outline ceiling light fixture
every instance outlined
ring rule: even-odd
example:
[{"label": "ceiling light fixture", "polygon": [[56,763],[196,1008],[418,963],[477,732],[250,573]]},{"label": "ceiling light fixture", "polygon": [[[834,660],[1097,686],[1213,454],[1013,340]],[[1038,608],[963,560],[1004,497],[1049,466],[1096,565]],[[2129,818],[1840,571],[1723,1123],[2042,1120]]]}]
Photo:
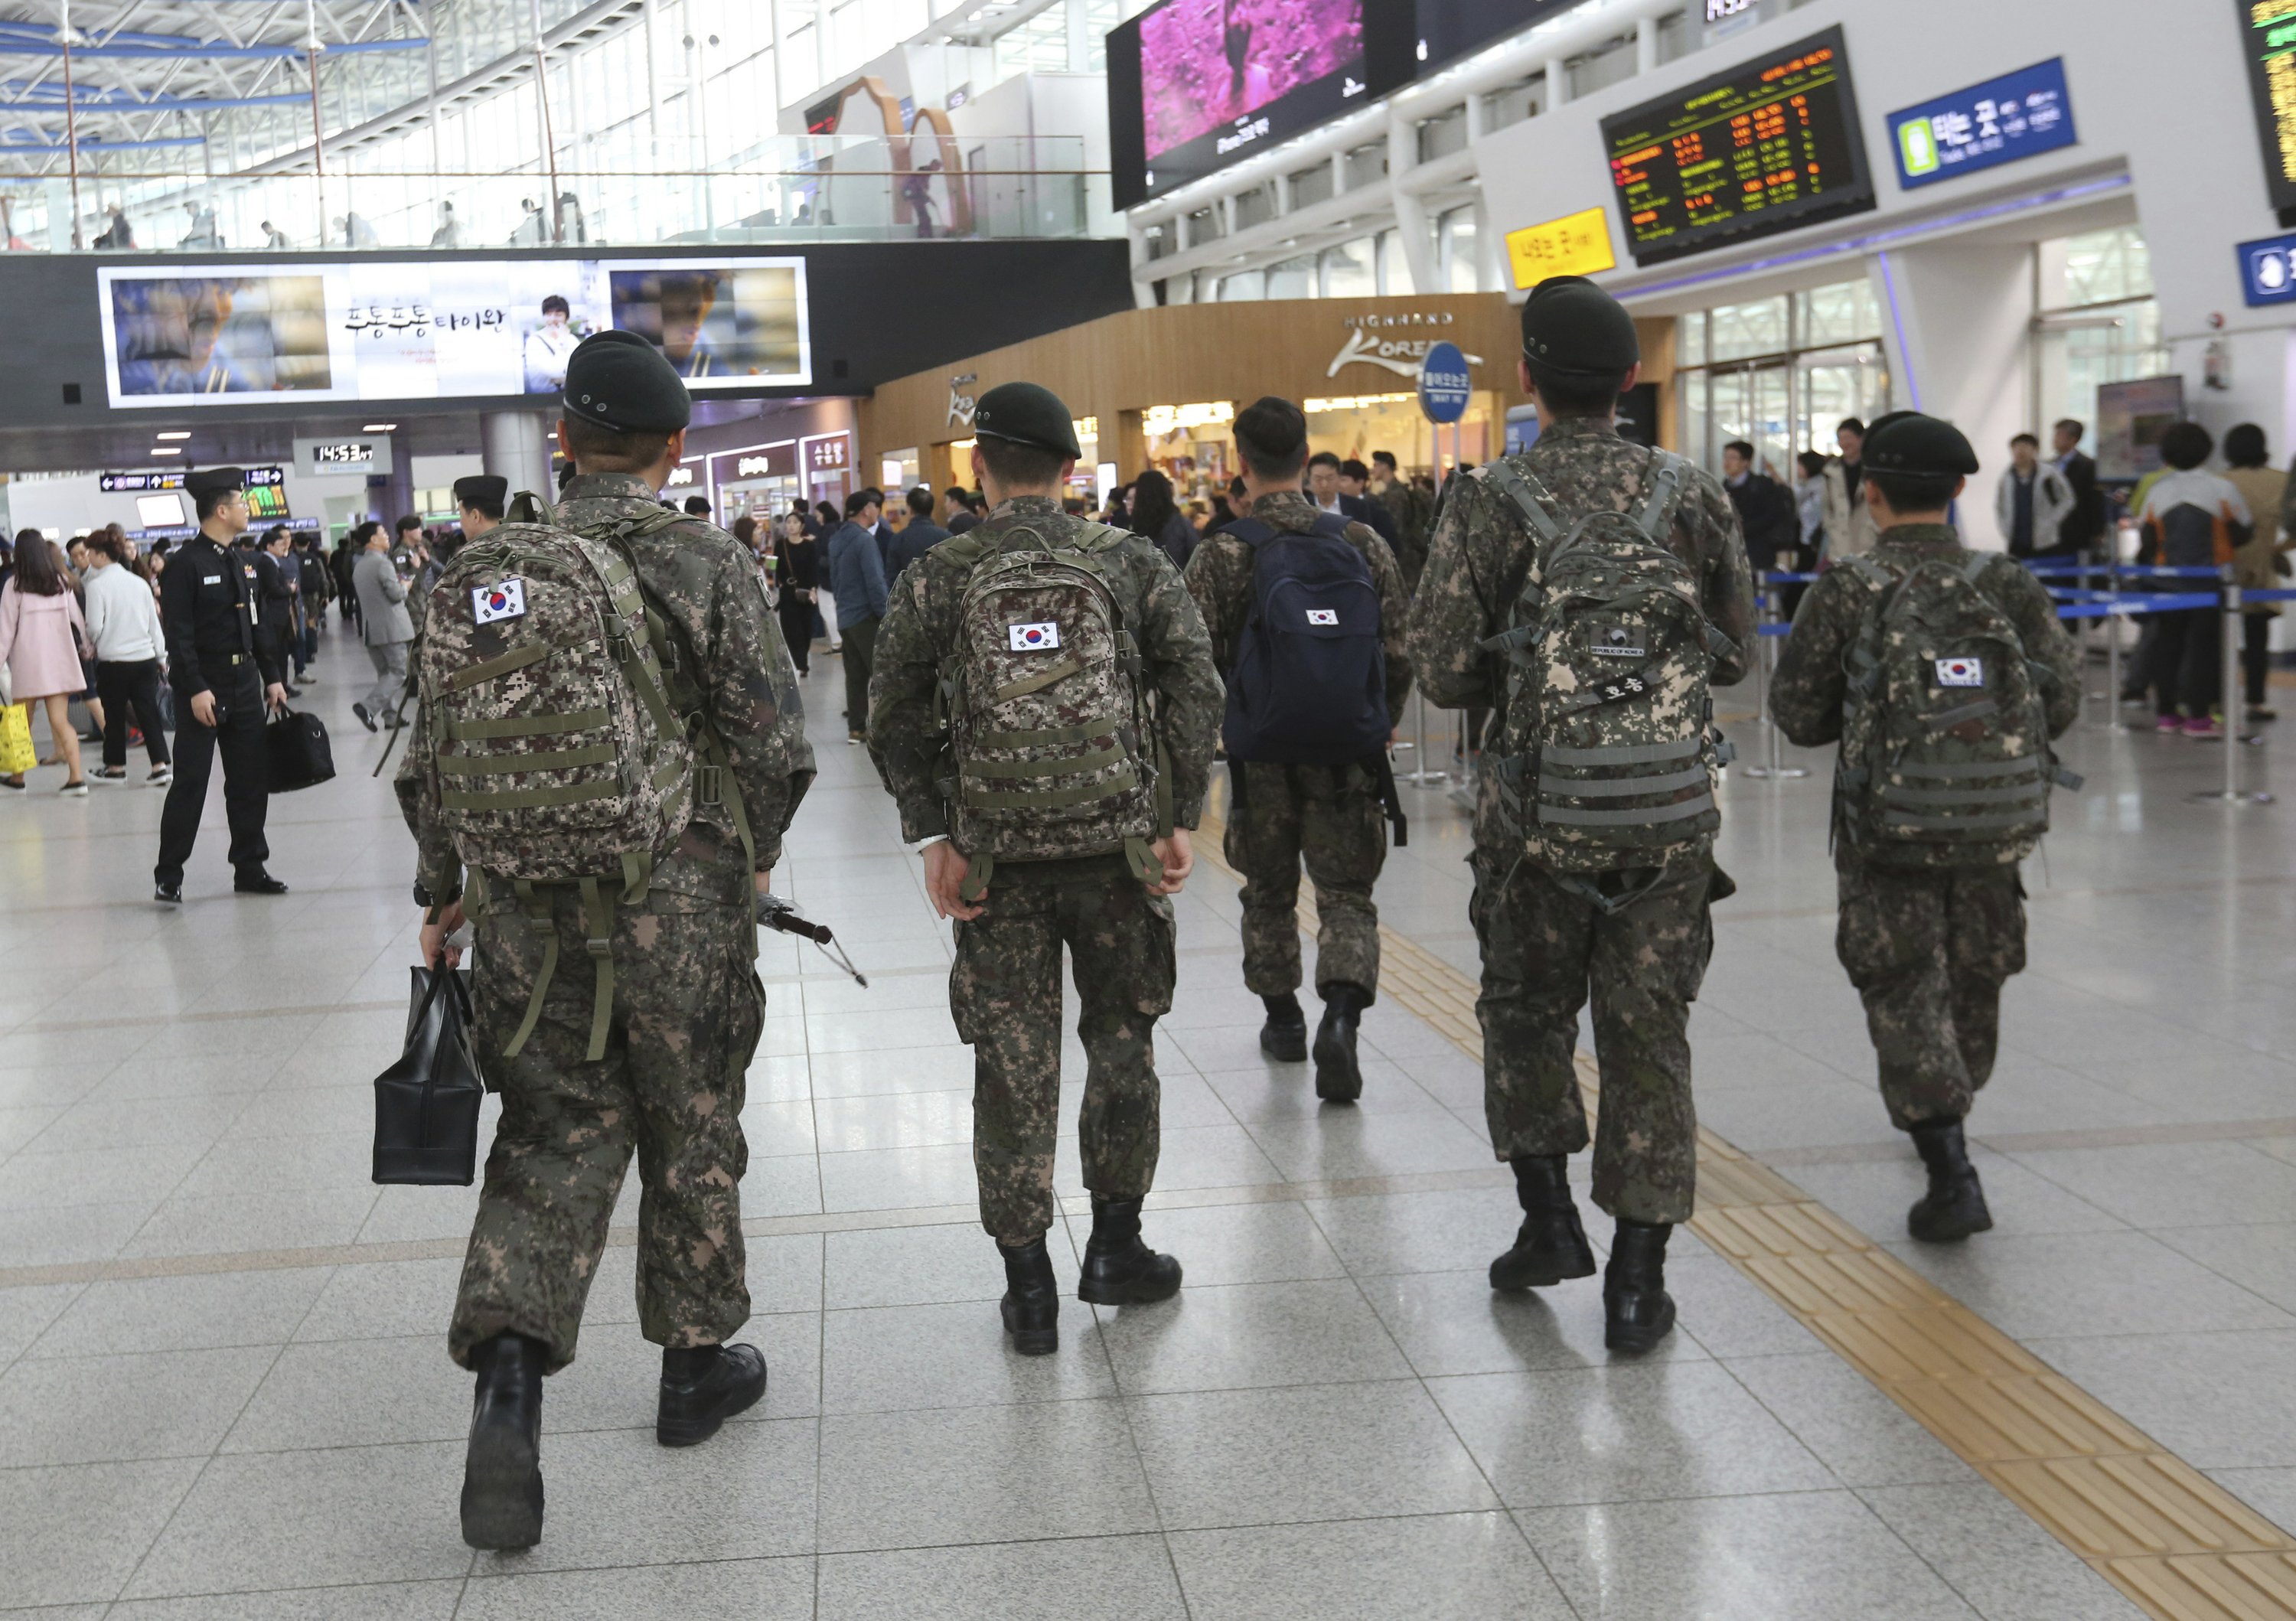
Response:
[{"label": "ceiling light fixture", "polygon": [[189,430],[177,430],[174,431],[162,431],[155,434],[155,438],[161,442],[187,440],[191,436]]},{"label": "ceiling light fixture", "polygon": [[395,423],[372,423],[364,426],[360,431],[369,433],[375,433],[394,431],[398,425]]},{"label": "ceiling light fixture", "polygon": [[153,449],[150,454],[154,456],[176,456],[184,454],[180,446],[160,446]]}]

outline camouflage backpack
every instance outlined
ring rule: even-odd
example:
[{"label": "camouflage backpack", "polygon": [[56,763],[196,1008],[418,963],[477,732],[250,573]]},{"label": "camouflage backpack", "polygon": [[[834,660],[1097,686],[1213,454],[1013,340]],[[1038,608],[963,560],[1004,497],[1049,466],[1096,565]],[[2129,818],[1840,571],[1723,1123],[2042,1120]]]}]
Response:
[{"label": "camouflage backpack", "polygon": [[1501,803],[1532,861],[1608,910],[1620,909],[1641,891],[1599,892],[1581,876],[1629,869],[1660,871],[1673,859],[1703,852],[1719,824],[1714,774],[1729,755],[1712,730],[1708,681],[1714,657],[1731,644],[1706,618],[1694,569],[1667,544],[1674,512],[1693,474],[1683,459],[1660,451],[1640,510],[1633,514],[1605,509],[1558,517],[1559,503],[1529,474],[1505,459],[1488,464],[1488,478],[1518,506],[1537,536],[1538,551],[1513,611],[1513,627],[1480,644],[1511,661],[1503,731],[1484,768],[1495,775]]},{"label": "camouflage backpack", "polygon": [[1144,880],[1156,876],[1150,842],[1171,825],[1153,749],[1142,660],[1102,561],[1126,532],[1095,525],[1072,540],[1056,542],[1026,523],[992,531],[976,530],[942,544],[940,551],[971,565],[959,598],[955,647],[941,664],[939,711],[947,729],[955,774],[945,783],[952,839],[971,858],[967,898],[979,894],[996,860],[1064,859],[1121,850]]},{"label": "camouflage backpack", "polygon": [[1900,574],[1869,555],[1843,562],[1871,594],[1859,630],[1844,652],[1847,680],[1835,793],[1835,833],[1880,865],[1984,864],[2000,861],[2007,846],[2021,854],[2047,831],[2052,782],[2078,787],[2080,778],[2058,767],[2051,753],[2041,681],[2050,672],[2028,659],[2014,624],[1975,584],[1994,558],[1980,553],[1964,561],[1925,558]]},{"label": "camouflage backpack", "polygon": [[[478,907],[512,898],[546,924],[551,903],[540,887],[578,884],[597,977],[590,1059],[603,1057],[614,982],[609,942],[615,905],[644,901],[654,861],[676,846],[697,800],[725,796],[747,849],[750,839],[719,746],[698,714],[698,698],[677,678],[667,626],[644,601],[628,543],[682,520],[666,510],[588,532],[558,527],[552,509],[521,492],[506,521],[459,550],[435,586],[421,652],[420,684],[430,722],[442,823],[469,872]],[[555,964],[555,934],[545,928],[545,960],[522,1025],[504,1052],[514,1056],[532,1032]]]}]

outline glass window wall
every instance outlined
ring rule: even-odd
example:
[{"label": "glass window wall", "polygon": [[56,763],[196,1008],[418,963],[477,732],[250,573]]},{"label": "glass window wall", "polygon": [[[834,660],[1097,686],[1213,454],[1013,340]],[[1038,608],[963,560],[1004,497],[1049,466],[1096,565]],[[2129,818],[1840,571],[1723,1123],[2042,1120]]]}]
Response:
[{"label": "glass window wall", "polygon": [[1880,310],[1869,281],[1859,279],[1687,314],[1677,320],[1676,389],[1681,452],[1718,473],[1722,446],[1739,439],[1755,446],[1757,464],[1787,482],[1794,479],[1794,455],[1807,448],[1833,454],[1835,424],[1848,417],[1868,420],[1889,408],[1890,383],[1882,349]]}]

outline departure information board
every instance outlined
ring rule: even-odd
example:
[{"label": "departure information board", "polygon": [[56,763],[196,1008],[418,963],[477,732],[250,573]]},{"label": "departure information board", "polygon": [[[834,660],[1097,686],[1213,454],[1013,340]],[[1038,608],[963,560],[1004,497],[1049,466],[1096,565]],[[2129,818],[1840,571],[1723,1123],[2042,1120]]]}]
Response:
[{"label": "departure information board", "polygon": [[1603,119],[1601,127],[1631,251],[1639,265],[1656,264],[1737,241],[1874,209],[1875,204],[1841,29],[1837,27],[1656,101]]},{"label": "departure information board", "polygon": [[2249,78],[2265,163],[2268,194],[2272,206],[2282,212],[2282,225],[2296,225],[2296,0],[2237,0]]}]

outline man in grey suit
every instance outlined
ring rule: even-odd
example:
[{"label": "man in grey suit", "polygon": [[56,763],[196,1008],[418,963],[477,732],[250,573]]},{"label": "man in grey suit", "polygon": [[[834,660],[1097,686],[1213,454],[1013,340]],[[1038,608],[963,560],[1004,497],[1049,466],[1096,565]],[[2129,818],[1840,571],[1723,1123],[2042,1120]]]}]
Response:
[{"label": "man in grey suit", "polygon": [[354,713],[371,733],[378,729],[378,716],[392,726],[402,724],[397,708],[407,679],[409,648],[415,634],[407,606],[407,590],[390,555],[390,538],[379,523],[364,525],[365,548],[353,565],[353,582],[359,602],[363,639],[378,679],[363,701],[353,703]]}]

